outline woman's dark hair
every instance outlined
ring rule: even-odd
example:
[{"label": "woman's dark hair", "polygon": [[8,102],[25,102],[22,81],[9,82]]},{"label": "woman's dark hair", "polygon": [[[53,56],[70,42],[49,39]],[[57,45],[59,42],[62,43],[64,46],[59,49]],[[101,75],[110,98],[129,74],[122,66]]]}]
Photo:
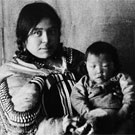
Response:
[{"label": "woman's dark hair", "polygon": [[28,34],[31,28],[37,27],[35,26],[44,18],[48,18],[50,19],[52,24],[57,26],[56,27],[58,28],[60,34],[61,22],[61,21],[55,10],[49,5],[47,3],[41,2],[33,2],[35,3],[31,3],[23,7],[20,13],[18,18],[16,30],[16,34],[17,40],[18,48],[20,51],[23,50],[23,45],[26,40],[28,36]]},{"label": "woman's dark hair", "polygon": [[112,61],[113,62],[116,69],[115,73],[116,72],[117,73],[119,71],[120,67],[119,58],[118,53],[116,48],[110,44],[106,42],[100,41],[96,41],[98,42],[95,42],[88,47],[85,54],[85,60],[87,60],[89,52],[91,54],[93,54],[97,56],[101,55],[99,54],[104,54],[108,56]]}]

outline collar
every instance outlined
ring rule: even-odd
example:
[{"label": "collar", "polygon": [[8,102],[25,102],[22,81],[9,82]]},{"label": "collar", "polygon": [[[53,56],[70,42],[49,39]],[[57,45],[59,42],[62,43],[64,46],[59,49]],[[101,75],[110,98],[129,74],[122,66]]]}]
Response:
[{"label": "collar", "polygon": [[119,78],[116,76],[111,77],[110,79],[102,84],[96,84],[94,81],[90,80],[89,76],[87,75],[85,75],[83,81],[85,86],[88,87],[94,88],[95,87],[102,87],[104,89],[106,86],[111,84],[114,83],[118,82]]},{"label": "collar", "polygon": [[67,71],[67,65],[66,58],[63,56],[59,58],[55,59],[50,59],[44,60],[40,62],[39,60],[37,61],[27,62],[19,58],[15,55],[13,58],[13,59],[15,62],[16,63],[25,67],[31,68],[34,69],[42,69],[40,70],[44,69],[45,71],[45,69],[49,71],[49,72],[53,72],[57,73],[55,72],[59,73],[63,73]]}]

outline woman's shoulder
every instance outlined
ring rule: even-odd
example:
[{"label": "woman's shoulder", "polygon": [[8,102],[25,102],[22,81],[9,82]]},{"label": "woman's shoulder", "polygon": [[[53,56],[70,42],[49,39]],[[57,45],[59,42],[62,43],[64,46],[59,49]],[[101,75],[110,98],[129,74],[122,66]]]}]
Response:
[{"label": "woman's shoulder", "polygon": [[85,60],[84,59],[84,53],[74,48],[68,47],[64,47],[64,54],[66,57],[68,63],[71,64],[74,62],[77,62]]},{"label": "woman's shoulder", "polygon": [[10,71],[10,65],[9,67],[10,62],[6,62],[8,63],[4,63],[4,64],[0,66],[0,80],[1,80],[7,76],[11,75],[12,73]]},{"label": "woman's shoulder", "polygon": [[32,78],[34,76],[43,74],[44,73],[40,70],[35,69],[33,68],[27,67],[16,62],[17,61],[11,60],[11,61],[4,64],[0,67],[0,81],[2,81],[4,79],[9,78],[7,79],[13,81],[12,79],[14,78],[15,79],[19,77],[20,79],[23,78],[21,79]]},{"label": "woman's shoulder", "polygon": [[10,62],[7,62],[3,64],[0,66],[0,71],[5,68],[9,68],[9,66],[8,66]]},{"label": "woman's shoulder", "polygon": [[79,80],[82,75],[84,75],[84,69],[83,71],[84,67],[84,53],[74,48],[66,47],[64,47],[64,56],[66,57],[67,67],[69,71],[73,72],[77,80]]}]

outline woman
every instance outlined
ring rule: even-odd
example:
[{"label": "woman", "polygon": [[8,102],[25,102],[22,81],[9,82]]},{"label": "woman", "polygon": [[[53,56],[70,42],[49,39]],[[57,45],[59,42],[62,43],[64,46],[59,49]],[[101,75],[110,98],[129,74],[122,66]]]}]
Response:
[{"label": "woman", "polygon": [[23,7],[21,11],[17,22],[16,33],[18,49],[15,53],[13,60],[9,62],[4,64],[0,69],[0,117],[1,121],[0,123],[1,135],[9,134],[10,135],[18,135],[22,134],[33,135],[41,135],[42,133],[47,135],[51,134],[57,135],[64,134],[69,125],[73,125],[69,123],[77,119],[74,118],[70,120],[68,116],[72,117],[74,113],[71,106],[70,100],[70,96],[71,88],[74,84],[81,76],[80,72],[78,68],[84,56],[82,53],[74,49],[63,47],[62,43],[60,43],[60,39],[61,31],[60,33],[61,23],[60,19],[54,9],[45,3],[32,3]]}]

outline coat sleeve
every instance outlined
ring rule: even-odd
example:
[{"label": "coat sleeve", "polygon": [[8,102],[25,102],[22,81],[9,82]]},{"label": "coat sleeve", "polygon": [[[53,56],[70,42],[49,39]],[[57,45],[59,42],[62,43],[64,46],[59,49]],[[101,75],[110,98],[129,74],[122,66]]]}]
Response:
[{"label": "coat sleeve", "polygon": [[86,89],[84,87],[82,82],[84,78],[81,78],[79,82],[75,84],[75,85],[72,90],[71,97],[71,102],[73,106],[77,111],[80,115],[82,115],[87,119],[89,117],[89,113],[91,109],[90,109],[91,107],[89,103],[87,102],[89,102],[86,96],[85,97],[86,91]]},{"label": "coat sleeve", "polygon": [[14,109],[17,111],[21,112],[29,110],[33,108],[39,104],[40,104],[40,99],[39,99],[41,96],[44,84],[44,82],[43,78],[39,76],[36,76],[29,81],[24,84],[20,89],[21,90],[18,90],[11,99],[11,101],[12,101],[14,105]]},{"label": "coat sleeve", "polygon": [[[19,78],[19,74],[15,74],[15,73],[7,68],[7,66],[3,66],[0,71],[0,118],[2,120],[0,124],[1,129],[0,134],[5,131],[9,133],[7,134],[20,134],[24,133],[30,134],[35,132],[39,121],[38,118],[40,114],[41,110],[40,96],[41,90],[43,86],[43,80],[41,77],[37,77],[37,76],[31,79],[29,79],[29,82],[26,78],[26,83],[23,82],[21,78],[20,76]],[[20,75],[24,77],[26,75],[24,74],[20,74]],[[11,84],[9,84],[9,79],[10,81]],[[20,81],[21,79],[21,83]],[[18,83],[19,81],[19,85]]]},{"label": "coat sleeve", "polygon": [[135,83],[130,76],[126,74],[121,73],[119,74],[118,75],[120,84],[123,95],[123,97],[122,104],[123,104],[121,108],[118,113],[119,117],[123,119],[128,118],[126,117],[130,117],[129,115],[134,111],[135,111],[134,107],[135,109]]},{"label": "coat sleeve", "polygon": [[123,95],[123,104],[132,104],[130,105],[134,104],[135,100],[135,83],[129,75],[125,74],[122,74],[122,73],[118,75],[120,79],[119,80]]},{"label": "coat sleeve", "polygon": [[[1,117],[3,121],[3,128],[9,132],[9,134],[16,133],[23,133],[34,132],[37,123],[36,119],[38,118],[41,108],[41,104],[35,99],[37,98],[34,92],[30,94],[31,93],[25,93],[22,91],[19,92],[19,93],[12,97],[11,96],[9,92],[9,90],[8,85],[6,80],[3,80],[0,85],[0,105]],[[30,98],[32,98],[32,96],[35,100],[30,101]]]}]

